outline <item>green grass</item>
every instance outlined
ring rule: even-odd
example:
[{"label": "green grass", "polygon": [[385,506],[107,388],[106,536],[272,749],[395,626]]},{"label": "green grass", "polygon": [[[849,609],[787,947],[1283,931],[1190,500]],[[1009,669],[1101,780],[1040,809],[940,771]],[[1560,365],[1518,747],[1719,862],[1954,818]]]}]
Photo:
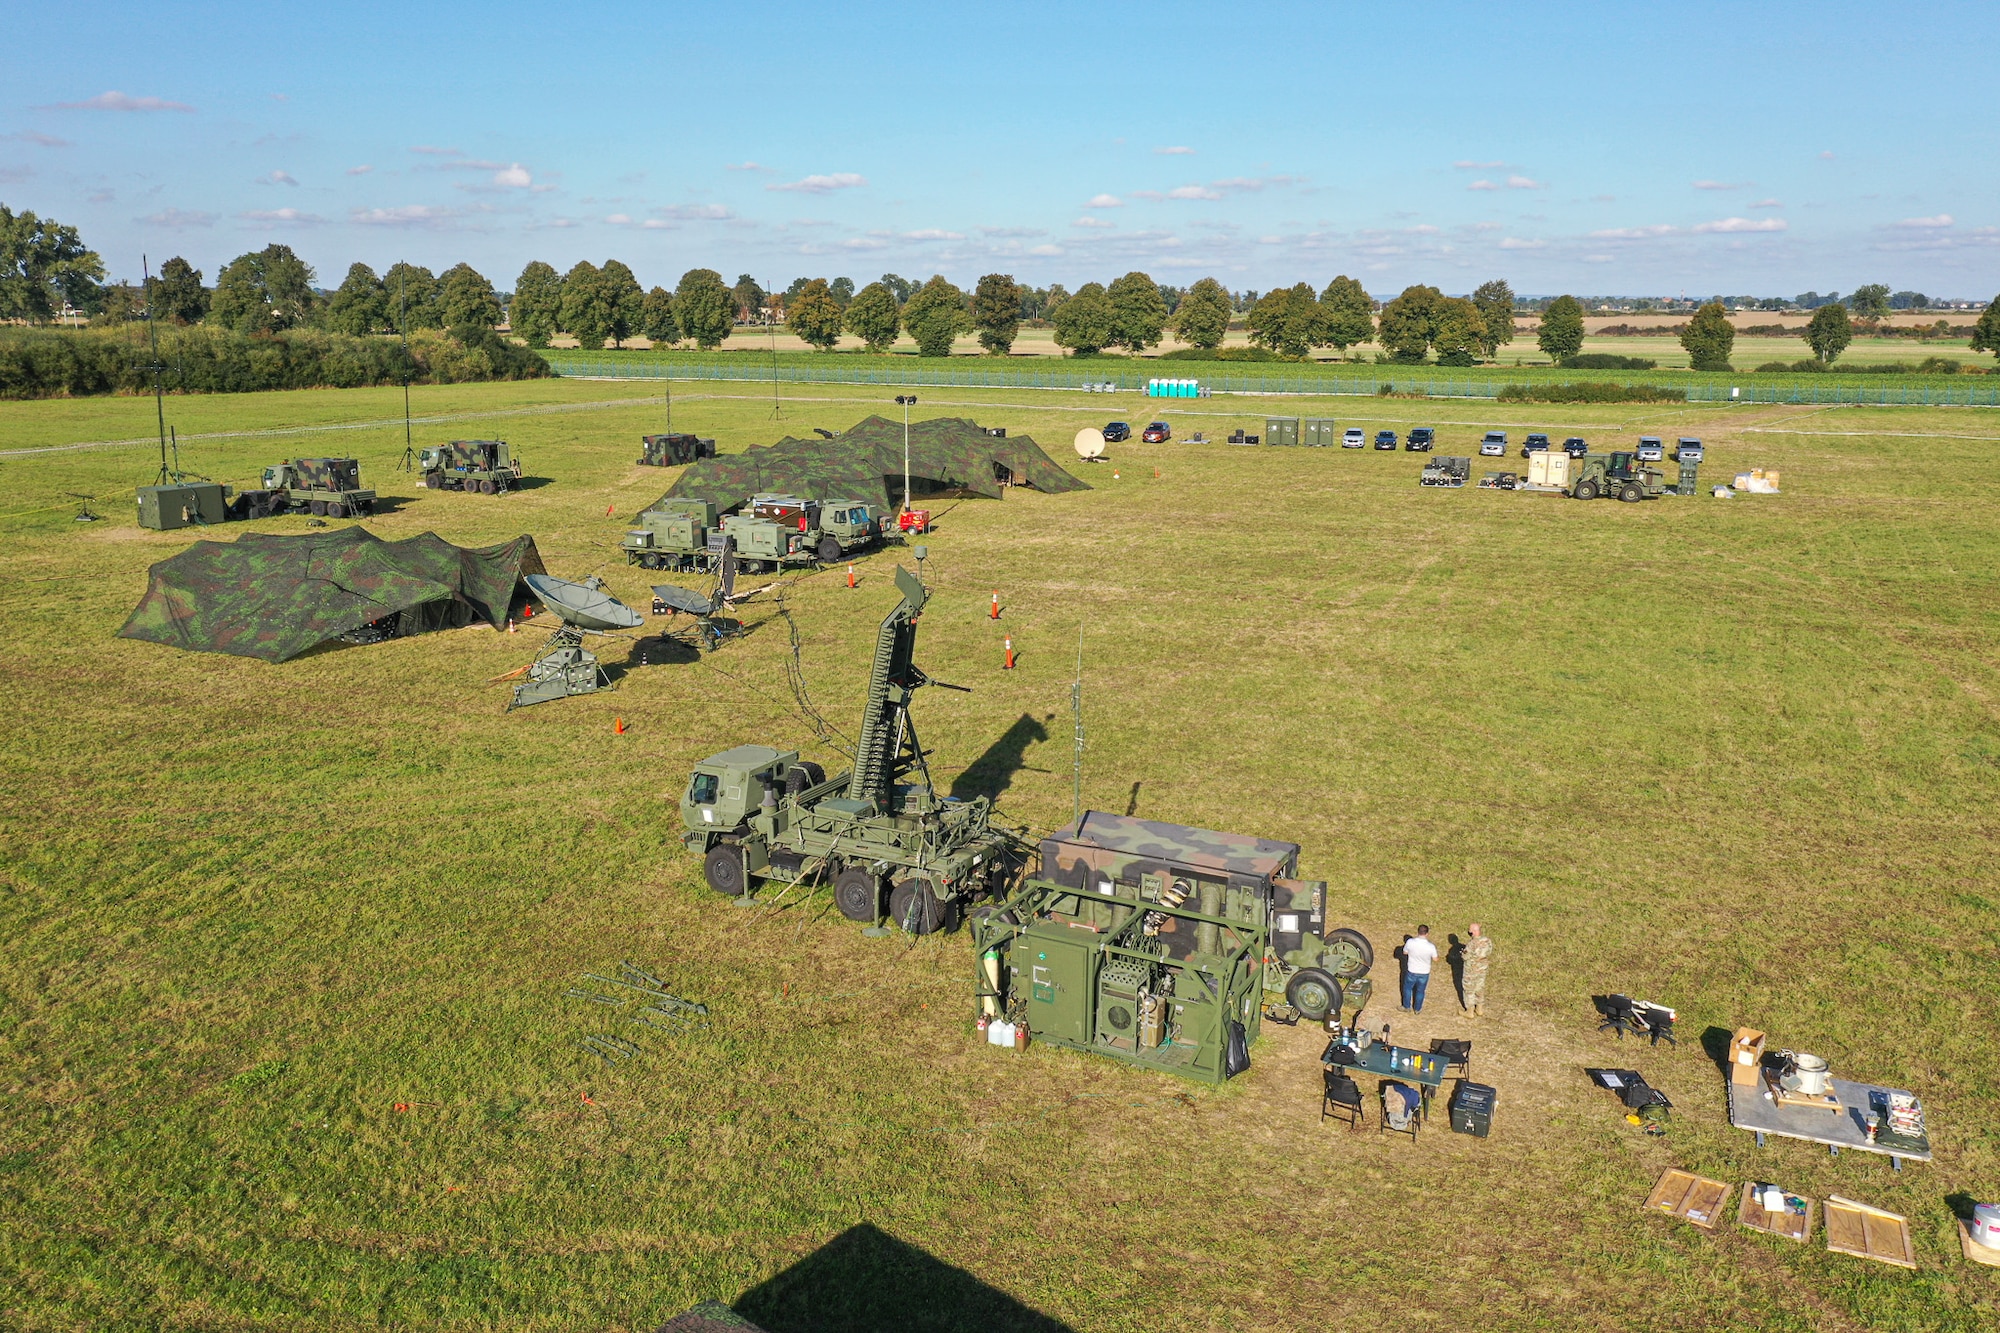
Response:
[{"label": "green grass", "polygon": [[[692,761],[738,741],[810,742],[785,683],[786,625],[753,608],[757,632],[699,663],[634,671],[617,692],[505,714],[501,675],[541,641],[478,628],[268,665],[112,638],[155,562],[190,539],[133,528],[128,494],[155,466],[146,446],[0,458],[5,717],[0,776],[0,1323],[12,1328],[647,1328],[704,1296],[742,1304],[776,1331],[883,1327],[885,1290],[924,1328],[1042,1327],[1007,1300],[1078,1330],[1324,1328],[1374,1321],[1552,1328],[1990,1328],[2000,1283],[1959,1260],[1948,1197],[1994,1195],[2000,1074],[1990,1014],[2000,939],[2000,667],[1995,410],[1551,407],[1342,399],[1285,406],[1368,426],[1434,424],[1459,453],[1488,425],[1621,441],[1640,431],[1705,436],[1710,480],[1754,464],[1783,469],[1784,496],[1619,503],[1418,488],[1410,455],[1123,445],[1085,493],[952,506],[932,542],[921,664],[975,693],[921,696],[923,733],[949,782],[1025,715],[1047,728],[1000,800],[1003,813],[1043,829],[1069,817],[1068,698],[1078,624],[1086,639],[1087,799],[1095,807],[1299,840],[1339,914],[1386,946],[1423,919],[1445,933],[1480,919],[1498,939],[1489,1019],[1469,1024],[1441,993],[1399,1036],[1469,1035],[1501,1106],[1491,1141],[1430,1132],[1416,1145],[1319,1126],[1314,1034],[1268,1028],[1248,1076],[1210,1092],[1047,1047],[1016,1057],[973,1044],[966,940],[868,941],[820,900],[759,913],[719,905],[675,839],[673,800]],[[477,543],[533,532],[552,570],[646,601],[616,549],[622,523],[671,479],[631,462],[665,411],[627,385],[563,382],[417,389],[418,414],[522,413],[421,427],[416,441],[498,434],[549,484],[505,499],[419,492],[397,473],[402,427],[190,444],[189,465],[236,479],[287,453],[353,453],[396,509],[372,528]],[[1699,1035],[1743,1023],[1926,1099],[1939,1160],[1893,1175],[1879,1158],[1752,1142],[1723,1123],[1721,1082]],[[1922,1269],[1914,1275],[1726,1229],[1714,1237],[1637,1211],[1666,1166],[1859,1198],[1911,1216]],[[860,590],[809,577],[789,594],[815,703],[850,731],[874,626],[891,605],[892,553],[862,561]],[[1089,422],[1167,416],[1182,434],[1256,424],[1270,403],[943,389],[919,410],[970,415],[1057,446]],[[630,958],[713,1009],[709,1033],[659,1040],[614,1072],[575,1046],[607,1021],[563,991]],[[676,391],[673,424],[737,448],[880,411],[883,394],[801,385],[774,421],[769,394]],[[172,400],[183,435],[396,418],[395,390]],[[5,449],[145,436],[153,405],[120,399],[0,405]],[[1610,988],[1679,1006],[1681,1050],[1620,1049],[1594,1032],[1588,994]],[[1677,1102],[1667,1139],[1640,1136],[1579,1070],[1633,1063]],[[892,1285],[955,1271],[1002,1294],[983,1315]],[[73,524],[68,493],[95,494],[110,523]],[[895,1270],[857,1227],[923,1260]]]}]

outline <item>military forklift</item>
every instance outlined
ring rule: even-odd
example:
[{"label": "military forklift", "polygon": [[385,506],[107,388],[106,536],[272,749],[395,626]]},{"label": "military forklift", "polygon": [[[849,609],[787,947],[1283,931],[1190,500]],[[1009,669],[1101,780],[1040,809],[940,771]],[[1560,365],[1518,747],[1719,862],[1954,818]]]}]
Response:
[{"label": "military forklift", "polygon": [[1264,1019],[1319,1022],[1368,1003],[1373,949],[1365,935],[1351,928],[1326,929],[1327,885],[1296,878],[1299,845],[1092,811],[1041,841],[1041,871],[1004,902],[975,909],[973,929],[979,957],[978,998],[986,1019],[1025,1024],[1036,1040],[1092,1052],[1215,1084],[1248,1068],[1247,1048]]},{"label": "military forklift", "polygon": [[680,801],[684,846],[702,857],[709,887],[744,904],[756,902],[759,885],[808,886],[831,882],[834,903],[843,916],[883,932],[885,920],[913,935],[956,928],[966,904],[1007,888],[1025,863],[1025,848],[1014,834],[993,824],[987,796],[965,801],[937,795],[908,707],[916,689],[935,683],[912,661],[917,627],[929,594],[918,578],[899,566],[895,578],[902,599],[879,628],[852,770],[828,779],[821,765],[801,759],[799,751],[752,744],[734,747],[697,763]]},{"label": "military forklift", "polygon": [[1666,494],[1665,476],[1659,469],[1643,466],[1634,451],[1614,451],[1604,455],[1585,455],[1573,461],[1569,483],[1562,493],[1573,498],[1587,500],[1603,497],[1614,497],[1625,502],[1636,502]]},{"label": "military forklift", "polygon": [[487,494],[501,494],[517,487],[523,474],[521,462],[513,457],[506,442],[494,440],[457,440],[443,446],[425,447],[419,452],[418,463],[422,484],[429,489],[446,489]]}]

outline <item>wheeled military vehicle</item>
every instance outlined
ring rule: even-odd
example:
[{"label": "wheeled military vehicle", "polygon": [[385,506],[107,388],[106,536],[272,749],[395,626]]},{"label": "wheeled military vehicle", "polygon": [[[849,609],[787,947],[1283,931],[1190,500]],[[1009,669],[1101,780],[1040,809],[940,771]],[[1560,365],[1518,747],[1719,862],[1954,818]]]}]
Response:
[{"label": "wheeled military vehicle", "polygon": [[431,489],[444,489],[491,494],[504,493],[517,486],[522,476],[522,464],[513,457],[506,442],[494,440],[457,440],[442,446],[426,447],[420,451],[418,462],[423,485]]},{"label": "wheeled military vehicle", "polygon": [[1091,811],[1040,843],[1041,871],[1003,903],[974,910],[981,1007],[989,1019],[1025,1023],[1036,1040],[1102,1054],[1202,1081],[1219,1082],[1248,1068],[1247,1047],[1268,1007],[1316,1022],[1366,1000],[1373,947],[1359,930],[1326,927],[1327,885],[1296,878],[1299,845]]},{"label": "wheeled military vehicle", "polygon": [[709,537],[718,522],[717,506],[711,501],[689,498],[667,498],[638,515],[638,525],[626,531],[621,543],[629,563],[651,570],[672,570],[678,572],[705,572],[711,564]]},{"label": "wheeled military vehicle", "polygon": [[876,924],[886,915],[910,934],[925,934],[955,926],[964,905],[1010,885],[1023,860],[1014,836],[991,823],[988,797],[963,801],[936,794],[908,706],[916,690],[934,682],[912,661],[918,622],[929,594],[919,579],[900,566],[895,577],[902,601],[880,625],[852,768],[829,780],[820,765],[802,760],[798,751],[753,744],[734,747],[698,763],[680,801],[684,846],[703,857],[708,885],[727,896],[750,900],[758,884],[807,885],[832,882],[835,905],[848,919]]},{"label": "wheeled military vehicle", "polygon": [[1643,466],[1632,451],[1614,451],[1606,455],[1586,455],[1573,461],[1569,481],[1563,493],[1574,498],[1587,500],[1602,497],[1614,497],[1627,503],[1657,497],[1665,492],[1665,476],[1660,470]]},{"label": "wheeled military vehicle", "polygon": [[257,519],[279,514],[306,512],[323,517],[340,518],[372,513],[377,493],[361,487],[358,461],[352,458],[301,458],[265,467],[259,488],[244,491],[234,499],[243,518]]},{"label": "wheeled military vehicle", "polygon": [[715,441],[684,433],[668,433],[642,436],[642,455],[637,460],[638,465],[663,467],[682,465],[717,456]]}]

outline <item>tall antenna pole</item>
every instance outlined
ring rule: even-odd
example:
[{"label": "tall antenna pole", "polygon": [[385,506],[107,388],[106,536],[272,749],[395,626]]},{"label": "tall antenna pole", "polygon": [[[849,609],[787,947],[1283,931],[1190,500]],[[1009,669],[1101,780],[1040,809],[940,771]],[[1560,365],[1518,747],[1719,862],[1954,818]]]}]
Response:
[{"label": "tall antenna pole", "polygon": [[142,251],[142,269],[146,298],[146,314],[155,390],[160,449],[160,471],[155,485],[167,485],[171,479],[169,472],[167,430],[164,422],[162,368],[159,356],[154,315],[154,305],[148,256]]},{"label": "tall antenna pole", "polygon": [[[770,353],[774,400],[773,419],[781,419],[782,413],[779,396],[779,371],[775,345],[775,319],[771,307],[766,305],[767,341]],[[770,300],[770,295],[767,291],[765,299]]]},{"label": "tall antenna pole", "polygon": [[1080,621],[1079,628],[1076,673],[1072,689],[1074,746],[1073,769],[1074,791],[1074,819],[1080,824],[1082,818],[1081,783],[1083,754],[1085,746],[1085,735],[1081,703],[1081,679],[1082,675],[1084,626]]},{"label": "tall antenna pole", "polygon": [[402,360],[406,437],[405,470],[409,470],[412,464],[412,449],[410,390],[410,370],[411,360],[408,347],[406,323],[406,303],[407,269],[399,275],[399,303],[398,318],[399,334],[403,355]]}]

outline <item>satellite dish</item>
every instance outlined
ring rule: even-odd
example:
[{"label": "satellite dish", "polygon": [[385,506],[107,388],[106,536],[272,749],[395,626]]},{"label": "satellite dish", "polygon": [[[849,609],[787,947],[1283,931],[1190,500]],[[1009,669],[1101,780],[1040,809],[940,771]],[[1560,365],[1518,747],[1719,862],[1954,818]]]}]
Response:
[{"label": "satellite dish", "polygon": [[720,607],[722,599],[719,593],[715,595],[705,595],[677,585],[653,585],[652,589],[656,601],[674,610],[699,617],[713,616]]},{"label": "satellite dish", "polygon": [[640,627],[644,618],[603,591],[601,581],[593,578],[582,584],[539,574],[526,576],[525,581],[538,598],[568,626],[582,630],[602,632]]},{"label": "satellite dish", "polygon": [[1087,427],[1078,431],[1074,440],[1074,448],[1079,457],[1087,461],[1095,461],[1105,456],[1106,443],[1102,431],[1096,428]]}]

